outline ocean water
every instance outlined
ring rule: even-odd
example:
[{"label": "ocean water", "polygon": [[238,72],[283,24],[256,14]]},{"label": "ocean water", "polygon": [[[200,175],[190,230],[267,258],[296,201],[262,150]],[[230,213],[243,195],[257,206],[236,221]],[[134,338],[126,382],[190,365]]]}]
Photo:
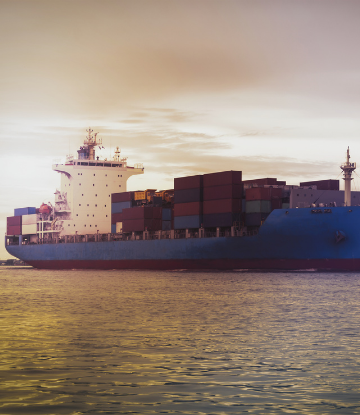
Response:
[{"label": "ocean water", "polygon": [[360,414],[360,273],[282,272],[278,273],[230,272],[207,272],[83,271],[53,271],[1,267],[0,272],[0,348],[1,354],[0,377],[0,414],[243,414]]}]

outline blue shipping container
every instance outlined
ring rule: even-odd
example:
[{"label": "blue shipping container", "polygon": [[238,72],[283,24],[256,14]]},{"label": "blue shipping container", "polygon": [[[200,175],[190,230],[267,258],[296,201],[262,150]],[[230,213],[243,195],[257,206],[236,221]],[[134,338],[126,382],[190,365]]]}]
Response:
[{"label": "blue shipping container", "polygon": [[116,233],[116,224],[112,224],[111,227],[111,233]]},{"label": "blue shipping container", "polygon": [[36,208],[34,207],[23,207],[25,208],[20,208],[14,209],[14,216],[20,216],[25,215],[36,214]]},{"label": "blue shipping container", "polygon": [[174,229],[187,229],[198,228],[201,226],[202,222],[202,215],[192,215],[190,216],[179,216],[174,218]]},{"label": "blue shipping container", "polygon": [[165,221],[171,221],[171,209],[169,208],[163,208],[162,211],[162,220]]},{"label": "blue shipping container", "polygon": [[163,219],[162,224],[162,229],[163,231],[167,231],[171,230],[171,221],[164,221]]},{"label": "blue shipping container", "polygon": [[126,201],[124,202],[120,202],[112,203],[111,206],[111,213],[121,213],[123,209],[132,207],[132,202],[130,201]]}]

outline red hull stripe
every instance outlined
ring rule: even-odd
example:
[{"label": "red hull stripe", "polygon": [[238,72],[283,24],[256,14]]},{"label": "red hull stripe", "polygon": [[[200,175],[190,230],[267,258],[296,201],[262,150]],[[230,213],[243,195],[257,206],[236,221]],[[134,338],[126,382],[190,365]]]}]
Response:
[{"label": "red hull stripe", "polygon": [[246,269],[273,270],[302,270],[313,269],[327,271],[360,271],[360,259],[286,259],[282,260],[274,259],[251,260],[229,259],[215,259],[213,260],[57,260],[41,261],[36,260],[26,262],[31,266],[41,269],[133,269],[156,270],[173,270],[178,269],[201,270],[223,270]]}]

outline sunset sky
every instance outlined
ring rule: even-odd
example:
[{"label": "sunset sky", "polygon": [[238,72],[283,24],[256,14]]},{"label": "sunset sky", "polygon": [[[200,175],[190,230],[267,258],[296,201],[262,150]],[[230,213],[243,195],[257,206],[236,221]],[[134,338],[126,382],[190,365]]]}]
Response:
[{"label": "sunset sky", "polygon": [[[0,0],[0,143],[1,202],[0,211],[0,232],[4,235],[6,217],[12,215],[15,207],[36,206],[54,199],[53,193],[60,183],[60,176],[51,170],[54,160],[76,153],[90,125],[102,138],[106,150],[97,155],[108,157],[117,144],[131,164],[144,163],[145,175],[129,179],[128,189],[173,188],[173,177],[225,170],[242,170],[244,179],[256,177],[276,177],[294,185],[303,180],[340,178],[339,164],[345,160],[346,147],[350,146],[353,161],[360,161],[360,2],[356,0],[246,0],[116,0]],[[8,257],[2,243],[0,259]],[[355,189],[360,190],[360,180],[354,180]]]}]

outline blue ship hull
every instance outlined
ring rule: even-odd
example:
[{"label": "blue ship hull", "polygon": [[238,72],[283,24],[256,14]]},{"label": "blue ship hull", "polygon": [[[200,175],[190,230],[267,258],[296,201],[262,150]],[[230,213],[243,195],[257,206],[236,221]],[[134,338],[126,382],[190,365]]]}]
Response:
[{"label": "blue ship hull", "polygon": [[12,245],[5,247],[10,254],[37,268],[58,269],[215,269],[223,270],[240,269],[308,269],[315,268],[321,270],[360,270],[360,206],[348,207],[287,209],[273,210],[259,230],[259,234],[252,236],[232,237],[175,239],[70,243],[34,245]]}]

